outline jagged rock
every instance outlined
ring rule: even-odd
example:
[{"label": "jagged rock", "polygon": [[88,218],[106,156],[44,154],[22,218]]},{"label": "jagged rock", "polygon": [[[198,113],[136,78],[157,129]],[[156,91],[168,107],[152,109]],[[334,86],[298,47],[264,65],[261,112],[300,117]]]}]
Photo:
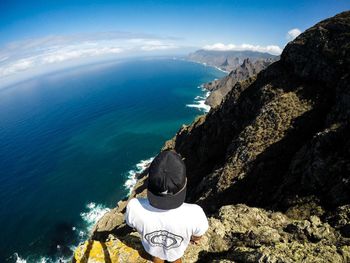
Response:
[{"label": "jagged rock", "polygon": [[[260,208],[252,208],[245,205],[231,205],[222,207],[219,211],[217,217],[210,219],[210,228],[207,234],[210,244],[214,244],[218,241],[224,245],[219,246],[213,245],[200,252],[198,262],[269,262],[269,263],[282,262],[348,262],[350,249],[349,243],[338,247],[333,244],[336,238],[335,230],[326,223],[323,223],[317,216],[311,216],[310,221],[304,220],[293,220],[281,213],[277,212],[270,212]],[[307,233],[306,235],[296,236],[295,232]],[[319,237],[311,241],[307,238],[315,236]]]},{"label": "jagged rock", "polygon": [[118,209],[112,209],[103,216],[97,223],[94,227],[93,232],[96,232],[111,231],[114,229],[124,221],[124,216],[123,214],[116,211]]},{"label": "jagged rock", "polygon": [[219,66],[221,67],[225,67],[229,66],[228,59],[226,58],[224,62]]},{"label": "jagged rock", "polygon": [[339,230],[342,236],[347,237],[345,238],[350,238],[350,205],[343,205],[345,206],[338,207],[334,213],[329,213],[327,220],[334,228]]},{"label": "jagged rock", "polygon": [[140,242],[139,239],[134,239],[133,245],[124,243],[110,234],[108,241],[102,242],[93,240],[89,240],[79,246],[75,251],[74,256],[72,262],[81,263],[100,263],[104,262],[111,263],[118,263],[122,262],[129,263],[144,263],[151,262],[149,256],[147,256],[140,246]]},{"label": "jagged rock", "polygon": [[279,56],[272,55],[267,53],[243,50],[245,51],[227,51],[205,50],[201,49],[189,54],[187,57],[188,60],[204,63],[208,65],[218,67],[226,71],[231,71],[237,68],[243,63],[244,59],[249,58],[253,62],[260,60],[277,60]]},{"label": "jagged rock", "polygon": [[213,108],[218,106],[229,91],[231,91],[234,86],[237,82],[242,81],[254,76],[264,69],[272,63],[278,60],[277,58],[271,59],[272,58],[264,59],[258,59],[253,62],[250,58],[246,58],[241,65],[229,73],[229,75],[219,80],[215,80],[204,85],[204,88],[208,89],[211,92],[207,99],[205,103]]},{"label": "jagged rock", "polygon": [[291,205],[285,213],[287,216],[293,219],[307,219],[311,217],[313,215],[320,217],[324,215],[326,213],[325,212],[324,208],[319,205],[318,206],[319,200],[316,199],[316,201],[313,197],[309,197],[307,198],[301,198],[297,199],[298,203],[294,204],[291,204]]},{"label": "jagged rock", "polygon": [[[294,220],[279,212],[267,211],[261,208],[253,208],[242,204],[225,206],[220,209],[217,214],[209,218],[209,229],[197,245],[190,244],[182,260],[187,263],[200,262],[289,262],[348,262],[350,250],[350,240],[346,241],[329,225],[316,216],[312,216],[307,220]],[[142,247],[139,235],[133,231],[117,238],[115,234],[109,234],[105,241],[87,241],[79,246],[74,255],[75,262],[148,262],[149,258]]]}]

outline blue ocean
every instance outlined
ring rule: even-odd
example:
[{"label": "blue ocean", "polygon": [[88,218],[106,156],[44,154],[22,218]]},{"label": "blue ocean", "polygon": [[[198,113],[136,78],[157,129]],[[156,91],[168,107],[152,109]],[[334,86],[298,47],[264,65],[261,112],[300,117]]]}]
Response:
[{"label": "blue ocean", "polygon": [[159,151],[165,141],[173,137],[182,124],[189,124],[196,116],[204,113],[203,102],[206,92],[200,88],[201,84],[221,77],[226,74],[214,68],[182,60],[158,58],[110,62],[78,67],[41,76],[0,90],[0,223],[1,227],[0,250],[0,262],[56,262],[70,257],[75,246],[86,238],[93,224],[110,208],[114,207],[119,199],[127,196],[134,182],[134,174],[143,169]]}]

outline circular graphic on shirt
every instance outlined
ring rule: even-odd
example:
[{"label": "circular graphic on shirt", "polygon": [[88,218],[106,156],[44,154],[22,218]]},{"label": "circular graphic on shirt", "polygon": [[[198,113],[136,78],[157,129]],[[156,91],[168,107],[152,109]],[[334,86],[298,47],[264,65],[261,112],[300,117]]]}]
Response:
[{"label": "circular graphic on shirt", "polygon": [[165,230],[157,230],[159,231],[154,231],[145,235],[145,238],[151,246],[159,246],[164,248],[165,249],[169,249],[176,248],[180,246],[184,238],[178,235],[172,233]]}]

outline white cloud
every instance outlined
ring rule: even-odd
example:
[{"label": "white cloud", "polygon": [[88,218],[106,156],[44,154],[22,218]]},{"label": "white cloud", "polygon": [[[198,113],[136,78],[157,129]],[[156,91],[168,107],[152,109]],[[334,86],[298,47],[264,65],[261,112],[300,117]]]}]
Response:
[{"label": "white cloud", "polygon": [[263,52],[267,52],[276,55],[280,55],[282,51],[282,50],[279,46],[275,45],[262,46],[258,45],[244,44],[239,45],[231,44],[216,43],[212,45],[207,45],[203,47],[203,49],[208,50],[227,51],[241,51],[245,50]]},{"label": "white cloud", "polygon": [[49,52],[42,56],[41,60],[37,62],[44,64],[45,64],[61,62],[68,60],[82,58],[98,56],[108,54],[116,54],[120,53],[124,51],[122,48],[116,47],[102,47],[98,46],[86,47],[82,48],[81,46],[77,45],[77,46],[61,48],[52,52]]},{"label": "white cloud", "polygon": [[301,30],[297,28],[294,28],[288,31],[286,36],[287,40],[291,41],[292,40],[293,40],[298,36],[301,34]]},{"label": "white cloud", "polygon": [[159,37],[143,34],[137,34],[125,32],[102,32],[95,33],[65,36],[48,36],[41,38],[9,43],[6,47],[0,48],[0,78],[14,77],[17,74],[33,69],[45,68],[48,66],[65,62],[74,63],[87,59],[111,58],[120,54],[134,54],[138,52],[145,52],[158,51],[178,48],[173,42],[174,38]]},{"label": "white cloud", "polygon": [[167,44],[166,44],[161,41],[157,40],[153,40],[151,41],[147,41],[143,42],[143,45],[141,46],[141,50],[147,51],[162,50],[174,49],[178,48],[177,46],[171,43]]},{"label": "white cloud", "polygon": [[22,71],[31,68],[33,65],[34,64],[33,59],[22,59],[15,61],[12,63],[11,63],[5,67],[0,67],[0,77],[13,74],[19,71]]}]

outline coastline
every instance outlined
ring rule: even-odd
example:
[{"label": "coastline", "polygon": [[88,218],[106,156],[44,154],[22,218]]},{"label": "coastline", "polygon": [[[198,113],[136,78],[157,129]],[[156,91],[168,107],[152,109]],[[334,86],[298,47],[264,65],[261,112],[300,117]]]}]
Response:
[{"label": "coastline", "polygon": [[132,193],[133,189],[136,184],[138,179],[138,175],[144,172],[150,164],[153,161],[154,157],[151,157],[145,160],[142,160],[138,163],[130,170],[127,173],[127,178],[124,184],[124,186],[129,192],[127,196],[128,196]]},{"label": "coastline", "polygon": [[[123,184],[129,192],[127,198],[132,194],[134,188],[138,181],[138,177],[146,170],[155,157],[155,156],[149,158],[144,160],[140,160],[139,163],[135,164],[132,169],[127,172],[127,177],[125,183]],[[211,107],[205,103],[206,99],[209,97],[211,92],[204,86],[209,82],[206,82],[196,87],[206,94],[198,95],[193,99],[193,103],[184,105],[186,106],[184,107],[195,108],[206,115],[210,111]],[[173,57],[174,60],[180,60],[188,62],[196,63],[201,65],[211,67],[216,69],[225,73],[230,73],[217,67],[208,65],[206,63],[202,63],[185,59],[180,59]],[[218,80],[217,77],[211,81]],[[118,200],[121,201],[123,200]]]},{"label": "coastline", "polygon": [[[127,173],[126,179],[123,185],[128,190],[128,194],[122,199],[116,201],[117,205],[112,208],[108,208],[108,210],[104,210],[104,213],[94,218],[96,219],[90,230],[89,236],[91,237],[95,235],[95,231],[98,231],[100,221],[104,221],[105,218],[109,219],[109,214],[117,212],[121,214],[123,210],[124,211],[127,201],[131,198],[144,195],[141,193],[136,193],[135,191],[139,186],[139,185],[144,183],[146,172],[149,166],[153,160],[154,156],[147,159],[141,160],[130,169]],[[210,95],[210,91],[208,91],[205,87],[206,82],[197,87],[205,94],[201,95],[197,95],[194,99],[193,104],[186,104],[185,107],[195,108],[202,113],[207,114],[210,110],[210,106],[205,104],[206,98]],[[208,66],[204,63],[200,63],[193,61],[182,59],[183,61],[196,63],[204,66]],[[222,70],[217,67],[213,66],[209,66],[218,70],[222,72],[229,73],[223,70]],[[77,245],[80,246],[81,242]],[[164,145],[167,143],[164,141]],[[211,81],[218,79],[216,78]],[[181,127],[178,128],[181,129]]]},{"label": "coastline", "polygon": [[[69,230],[74,237],[74,242],[66,246],[57,246],[57,249],[59,256],[52,257],[47,255],[47,253],[27,254],[20,249],[13,252],[9,257],[16,262],[30,262],[34,257],[41,262],[60,262],[58,261],[69,262],[65,252],[65,256],[59,251],[65,251],[69,247],[73,251],[83,242],[91,237],[91,232],[99,220],[107,213],[115,208],[115,203],[128,197],[132,192],[140,174],[146,169],[153,159],[152,157],[145,156],[146,158],[140,160],[135,164],[127,168],[120,174],[121,180],[120,187],[124,189],[122,198],[118,196],[110,205],[105,205],[92,198],[87,199],[85,204],[77,211],[78,223],[72,224]],[[191,95],[179,106],[184,108],[193,106],[194,110],[184,109],[185,111],[192,112],[192,114],[200,115],[206,112],[201,104],[206,94],[203,85],[195,86],[203,81],[203,79],[198,79],[195,85],[186,86],[186,89],[192,90]],[[217,78],[223,74],[217,71],[214,75],[210,75],[213,70],[208,70],[203,67],[199,71],[207,72],[202,74],[209,74],[208,80],[209,79]],[[181,128],[181,123],[177,127],[175,132],[170,135],[173,136],[177,130]],[[165,138],[162,142],[162,146],[166,140]],[[193,64],[191,67],[197,68]],[[199,87],[200,91],[196,89],[194,89]],[[204,78],[205,82],[208,79]],[[190,62],[185,60],[184,62]]]},{"label": "coastline", "polygon": [[[190,107],[199,109],[200,110],[205,113],[209,112],[211,108],[211,106],[207,104],[206,103],[207,98],[210,96],[211,92],[206,86],[209,82],[207,82],[203,83],[199,86],[196,88],[200,88],[203,92],[207,92],[202,96],[196,96],[193,104],[186,104],[186,107]],[[217,66],[209,65],[208,64],[204,62],[200,62],[184,58],[178,58],[174,57],[173,59],[176,60],[180,60],[189,62],[199,64],[206,67],[210,67],[222,72],[228,75],[231,71],[226,71]],[[218,80],[217,78],[214,79],[210,81],[211,82]]]},{"label": "coastline", "polygon": [[226,71],[217,66],[211,65],[208,64],[204,62],[200,62],[184,58],[172,58],[176,60],[177,59],[189,62],[200,64],[207,67],[211,67],[216,69],[226,74],[229,74],[230,72],[231,71]]},{"label": "coastline", "polygon": [[196,108],[201,111],[205,113],[207,113],[210,111],[211,107],[205,103],[207,98],[208,98],[211,92],[209,91],[205,88],[205,84],[203,84],[197,87],[197,88],[201,89],[203,93],[204,92],[206,93],[202,96],[199,95],[194,98],[194,103],[192,104],[186,104],[186,107]]},{"label": "coastline", "polygon": [[[151,157],[147,159],[141,160],[128,171],[126,179],[123,185],[129,192],[124,198],[117,201],[117,205],[112,208],[108,208],[98,215],[94,217],[94,222],[89,229],[88,237],[93,239],[97,237],[98,241],[100,237],[100,233],[106,231],[100,229],[108,227],[111,223],[109,222],[113,221],[114,228],[109,229],[109,232],[116,228],[116,233],[125,227],[124,217],[123,214],[126,208],[127,202],[132,198],[142,197],[146,198],[144,186],[148,168],[155,157]],[[197,87],[205,94],[195,96],[193,104],[186,104],[185,107],[195,108],[206,115],[210,111],[211,107],[205,104],[205,100],[212,93],[205,88],[206,82]],[[79,256],[79,248],[83,248],[88,242],[83,240],[75,247],[73,257]],[[132,250],[141,245],[139,241],[138,244],[132,244],[135,246],[128,247],[129,251],[131,248]],[[138,254],[138,250],[142,250],[142,247],[132,252],[136,253],[140,258],[141,254]],[[205,64],[192,61],[185,60],[183,61],[192,62],[206,66]],[[166,147],[168,140],[164,141],[163,147]],[[210,66],[211,67],[224,72],[216,67]],[[117,235],[113,238],[119,238]],[[18,261],[18,263],[23,263],[22,261]],[[178,130],[182,130],[180,126]],[[216,78],[211,81],[217,80]],[[111,237],[113,241],[112,235]]]}]

